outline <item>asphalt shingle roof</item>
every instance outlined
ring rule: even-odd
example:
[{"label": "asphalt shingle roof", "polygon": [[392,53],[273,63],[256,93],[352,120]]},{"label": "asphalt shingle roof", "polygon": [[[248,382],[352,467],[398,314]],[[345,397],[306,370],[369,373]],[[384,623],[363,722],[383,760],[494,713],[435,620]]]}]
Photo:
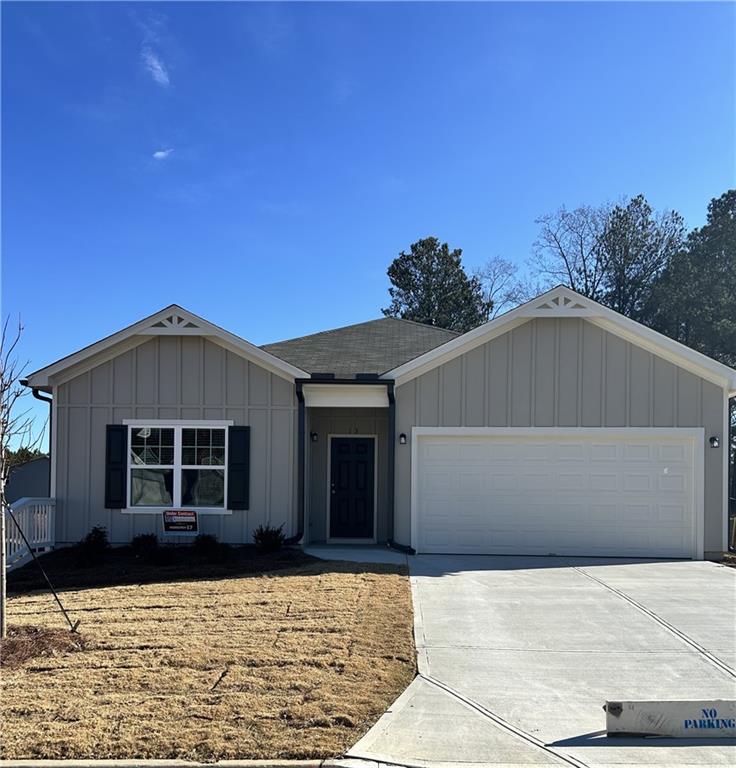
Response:
[{"label": "asphalt shingle roof", "polygon": [[262,349],[310,373],[333,373],[339,378],[351,378],[360,373],[384,373],[456,337],[457,332],[401,319],[387,317],[292,339],[263,345]]}]

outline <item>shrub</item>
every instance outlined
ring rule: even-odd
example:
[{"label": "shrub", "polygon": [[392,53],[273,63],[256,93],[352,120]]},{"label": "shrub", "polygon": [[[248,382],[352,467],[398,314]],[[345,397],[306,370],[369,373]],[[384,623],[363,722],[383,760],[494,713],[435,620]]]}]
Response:
[{"label": "shrub", "polygon": [[156,534],[150,533],[136,535],[131,542],[131,548],[134,555],[147,563],[159,564],[165,559],[159,556],[159,543]]},{"label": "shrub", "polygon": [[253,540],[258,550],[263,553],[276,552],[281,548],[285,540],[285,536],[283,532],[283,524],[277,528],[266,524],[266,526],[260,525],[253,532]]},{"label": "shrub", "polygon": [[215,535],[207,534],[198,534],[194,540],[193,544],[193,548],[195,555],[207,558],[224,557],[229,550],[228,545],[220,543]]},{"label": "shrub", "polygon": [[78,563],[84,566],[96,564],[103,560],[110,548],[110,544],[107,532],[104,527],[96,526],[76,545],[77,559]]},{"label": "shrub", "polygon": [[131,540],[131,547],[135,554],[144,554],[149,552],[158,548],[159,545],[157,535],[153,533],[138,534]]}]

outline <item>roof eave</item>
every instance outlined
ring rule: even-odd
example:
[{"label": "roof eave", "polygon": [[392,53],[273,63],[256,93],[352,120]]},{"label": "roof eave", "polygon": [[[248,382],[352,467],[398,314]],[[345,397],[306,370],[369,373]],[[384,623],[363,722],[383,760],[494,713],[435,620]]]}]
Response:
[{"label": "roof eave", "polygon": [[383,374],[381,378],[393,378],[398,386],[491,340],[534,318],[555,317],[581,317],[690,371],[701,377],[727,389],[732,395],[736,393],[736,370],[665,336],[598,303],[564,286],[557,286],[522,305]]},{"label": "roof eave", "polygon": [[[74,368],[76,375],[86,370],[85,363],[98,364],[104,361],[106,352],[111,352],[113,356],[144,342],[158,335],[198,335],[209,339],[234,352],[257,362],[280,376],[291,380],[309,375],[308,373],[226,330],[217,326],[176,304],[173,304],[123,329],[33,372],[26,377],[28,387],[49,391],[52,386],[64,379],[64,373]],[[182,320],[180,327],[154,327],[172,314],[177,314]],[[187,327],[187,323],[196,324],[195,328]]]}]

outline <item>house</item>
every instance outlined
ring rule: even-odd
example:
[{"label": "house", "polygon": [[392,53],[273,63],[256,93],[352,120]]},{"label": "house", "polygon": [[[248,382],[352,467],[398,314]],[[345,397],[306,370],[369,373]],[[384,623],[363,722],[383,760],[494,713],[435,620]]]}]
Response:
[{"label": "house", "polygon": [[49,457],[43,455],[31,459],[14,467],[10,472],[5,489],[5,499],[10,504],[24,497],[49,497],[50,464]]},{"label": "house", "polygon": [[257,524],[283,525],[291,541],[355,543],[389,542],[422,552],[704,558],[726,549],[728,398],[736,393],[736,372],[564,287],[559,287],[463,335],[407,321],[387,318],[258,347],[175,305],[29,375],[27,386],[52,396],[51,494],[56,500],[56,545],[77,542],[94,524],[107,527],[112,542],[121,544],[146,531],[162,535],[162,510],[197,510],[200,530],[232,543],[248,543]]}]

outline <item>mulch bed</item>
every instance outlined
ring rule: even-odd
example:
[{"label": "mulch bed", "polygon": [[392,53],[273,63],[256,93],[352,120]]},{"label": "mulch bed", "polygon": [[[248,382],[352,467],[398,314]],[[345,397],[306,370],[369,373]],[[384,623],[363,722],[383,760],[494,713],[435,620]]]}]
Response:
[{"label": "mulch bed", "polygon": [[56,656],[60,654],[83,650],[86,645],[83,636],[68,630],[34,626],[9,627],[6,639],[0,639],[0,667],[11,669],[21,667],[24,663],[34,659]]},{"label": "mulch bed", "polygon": [[[298,548],[285,548],[275,553],[265,554],[259,553],[254,546],[231,547],[220,544],[207,552],[196,553],[192,547],[161,546],[150,552],[137,552],[131,547],[118,547],[108,550],[100,560],[91,562],[81,558],[76,547],[63,548],[41,556],[39,560],[55,588],[60,590],[129,584],[140,584],[198,578],[213,578],[262,573],[317,562],[316,558],[306,555]],[[38,567],[33,561],[21,568],[13,571],[8,575],[8,594],[21,594],[48,588]]]}]

